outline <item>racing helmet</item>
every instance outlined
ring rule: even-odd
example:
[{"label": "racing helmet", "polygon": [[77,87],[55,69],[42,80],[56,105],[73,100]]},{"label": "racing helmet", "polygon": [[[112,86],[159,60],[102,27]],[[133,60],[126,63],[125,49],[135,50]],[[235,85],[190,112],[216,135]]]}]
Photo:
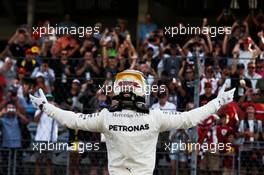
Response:
[{"label": "racing helmet", "polygon": [[122,93],[132,93],[139,97],[145,97],[149,90],[147,84],[147,82],[142,72],[135,70],[126,70],[116,74],[113,90],[115,96],[117,96],[121,94]]}]

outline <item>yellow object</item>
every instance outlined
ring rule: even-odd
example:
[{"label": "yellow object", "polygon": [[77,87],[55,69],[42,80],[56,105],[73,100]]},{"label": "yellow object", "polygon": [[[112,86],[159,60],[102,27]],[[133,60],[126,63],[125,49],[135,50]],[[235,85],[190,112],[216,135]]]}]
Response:
[{"label": "yellow object", "polygon": [[147,88],[147,84],[145,79],[142,73],[138,71],[134,70],[126,70],[122,72],[121,72],[116,75],[116,78],[114,84],[114,91],[115,95],[117,95],[121,92],[127,91],[131,91],[137,95],[138,96],[144,96],[146,93],[148,89]]}]

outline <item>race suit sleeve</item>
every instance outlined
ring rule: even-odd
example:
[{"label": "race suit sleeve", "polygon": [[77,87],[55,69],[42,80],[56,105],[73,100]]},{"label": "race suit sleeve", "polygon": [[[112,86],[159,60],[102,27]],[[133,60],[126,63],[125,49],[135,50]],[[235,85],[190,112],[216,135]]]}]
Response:
[{"label": "race suit sleeve", "polygon": [[217,106],[214,100],[205,105],[187,112],[181,112],[183,113],[177,112],[163,112],[160,110],[154,112],[156,120],[157,120],[160,132],[166,131],[170,130],[174,128],[179,129],[187,129],[196,125],[205,119],[211,114],[215,113],[218,110],[219,106]]},{"label": "race suit sleeve", "polygon": [[56,119],[54,120],[56,120],[61,124],[69,128],[73,129],[77,129],[94,132],[103,132],[102,130],[103,117],[107,110],[105,109],[98,113],[89,114],[75,113],[71,111],[69,111],[63,110],[51,104],[48,103],[43,106],[44,113],[45,111],[49,117]]}]

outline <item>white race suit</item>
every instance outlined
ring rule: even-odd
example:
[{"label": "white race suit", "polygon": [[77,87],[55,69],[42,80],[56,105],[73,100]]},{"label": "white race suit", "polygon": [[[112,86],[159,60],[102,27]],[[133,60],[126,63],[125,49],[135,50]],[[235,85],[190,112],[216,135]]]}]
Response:
[{"label": "white race suit", "polygon": [[203,106],[187,112],[177,113],[167,113],[157,109],[150,109],[149,114],[136,112],[132,110],[124,110],[117,112],[110,112],[106,109],[104,109],[98,113],[88,114],[76,113],[63,110],[48,103],[44,104],[43,109],[49,116],[53,118],[66,127],[73,129],[77,129],[94,132],[99,132],[105,134],[108,157],[108,167],[110,175],[152,175],[155,165],[156,146],[159,133],[174,128],[180,129],[178,128],[186,129],[196,125],[208,117],[209,115],[214,113],[221,107],[220,100],[217,98]]}]

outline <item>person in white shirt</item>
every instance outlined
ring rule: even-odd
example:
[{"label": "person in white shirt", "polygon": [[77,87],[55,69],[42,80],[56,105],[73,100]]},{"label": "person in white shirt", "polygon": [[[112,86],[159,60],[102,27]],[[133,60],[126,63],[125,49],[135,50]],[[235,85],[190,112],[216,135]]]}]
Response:
[{"label": "person in white shirt", "polygon": [[217,85],[218,87],[217,82],[218,81],[215,77],[214,74],[214,70],[212,66],[208,66],[207,68],[206,66],[205,76],[202,78],[200,83],[201,87],[200,90],[201,88],[200,95],[206,94],[205,93],[205,85],[206,83],[210,83],[212,86],[212,93],[215,94],[217,89]]},{"label": "person in white shirt", "polygon": [[[58,124],[56,120],[52,118],[49,117],[48,114],[43,111],[39,109],[35,112],[35,116],[34,121],[35,122],[39,125],[37,125],[37,129],[35,137],[35,141],[38,142],[46,142],[44,143],[51,142],[57,142],[58,136]],[[45,163],[46,165],[46,173],[47,175],[51,175],[52,173],[52,166],[51,168],[52,162],[51,163],[52,157],[52,152],[43,152],[45,153],[41,153],[37,154],[35,168],[35,175],[37,175],[41,174],[40,171],[40,165],[41,163]],[[53,96],[50,94],[46,94],[46,97],[47,99],[50,104],[55,104],[53,101]]]},{"label": "person in white shirt", "polygon": [[[37,124],[37,129],[35,137],[35,141],[46,142],[57,142],[58,134],[58,125],[57,121],[51,118],[45,113],[42,111],[38,109],[35,113],[34,123],[35,121],[38,125]],[[46,97],[47,98],[49,102],[53,104],[53,97],[51,94],[47,94]]]},{"label": "person in white shirt", "polygon": [[254,106],[251,106],[251,105],[247,107],[246,110],[247,115],[245,119],[240,121],[239,127],[238,132],[239,130],[239,134],[242,138],[242,143],[247,142],[253,142],[258,141],[259,137],[260,139],[260,135],[262,132],[262,122],[261,120],[257,120],[255,117],[256,110],[255,110]]},{"label": "person in white shirt", "polygon": [[256,89],[256,85],[259,78],[260,79],[262,78],[261,75],[260,76],[257,72],[256,74],[256,66],[254,62],[249,62],[247,66],[247,71],[245,75],[246,79],[247,77],[251,82],[253,90],[254,89]]},{"label": "person in white shirt", "polygon": [[176,105],[170,102],[168,102],[168,93],[167,91],[165,92],[160,92],[157,94],[158,98],[158,102],[154,104],[153,104],[151,108],[154,109],[159,109],[165,112],[176,112]]},{"label": "person in white shirt", "polygon": [[[110,110],[104,109],[98,113],[88,114],[76,113],[69,111],[63,110],[48,102],[42,90],[40,88],[40,97],[29,95],[34,106],[41,109],[52,118],[56,120],[61,124],[70,128],[103,133],[105,136],[108,158],[108,169],[110,175],[152,175],[155,165],[156,143],[157,145],[158,136],[160,132],[168,131],[174,128],[181,129],[179,128],[186,129],[196,125],[205,119],[211,114],[216,113],[220,107],[233,101],[235,88],[224,93],[225,87],[222,88],[216,98],[205,105],[187,112],[178,113],[172,112],[167,113],[162,111],[159,109],[149,109],[145,102],[146,88],[146,81],[141,72],[133,70],[126,70],[117,74],[114,84],[114,92],[115,96],[111,98],[117,102]],[[129,88],[130,91],[123,87],[127,85],[133,89]]]},{"label": "person in white shirt", "polygon": [[49,91],[51,91],[53,84],[55,81],[55,73],[53,69],[49,67],[49,61],[44,59],[41,64],[41,66],[37,67],[36,66],[31,75],[31,78],[36,78],[40,76],[42,76],[43,77],[45,81],[45,85],[49,88]]},{"label": "person in white shirt", "polygon": [[[260,49],[250,37],[244,37],[244,38],[239,40],[235,46],[232,52],[234,54],[238,53],[238,64],[244,64],[245,68],[249,62],[253,59],[257,58],[260,55],[261,51]],[[244,49],[241,49],[241,45],[242,47]]]}]

